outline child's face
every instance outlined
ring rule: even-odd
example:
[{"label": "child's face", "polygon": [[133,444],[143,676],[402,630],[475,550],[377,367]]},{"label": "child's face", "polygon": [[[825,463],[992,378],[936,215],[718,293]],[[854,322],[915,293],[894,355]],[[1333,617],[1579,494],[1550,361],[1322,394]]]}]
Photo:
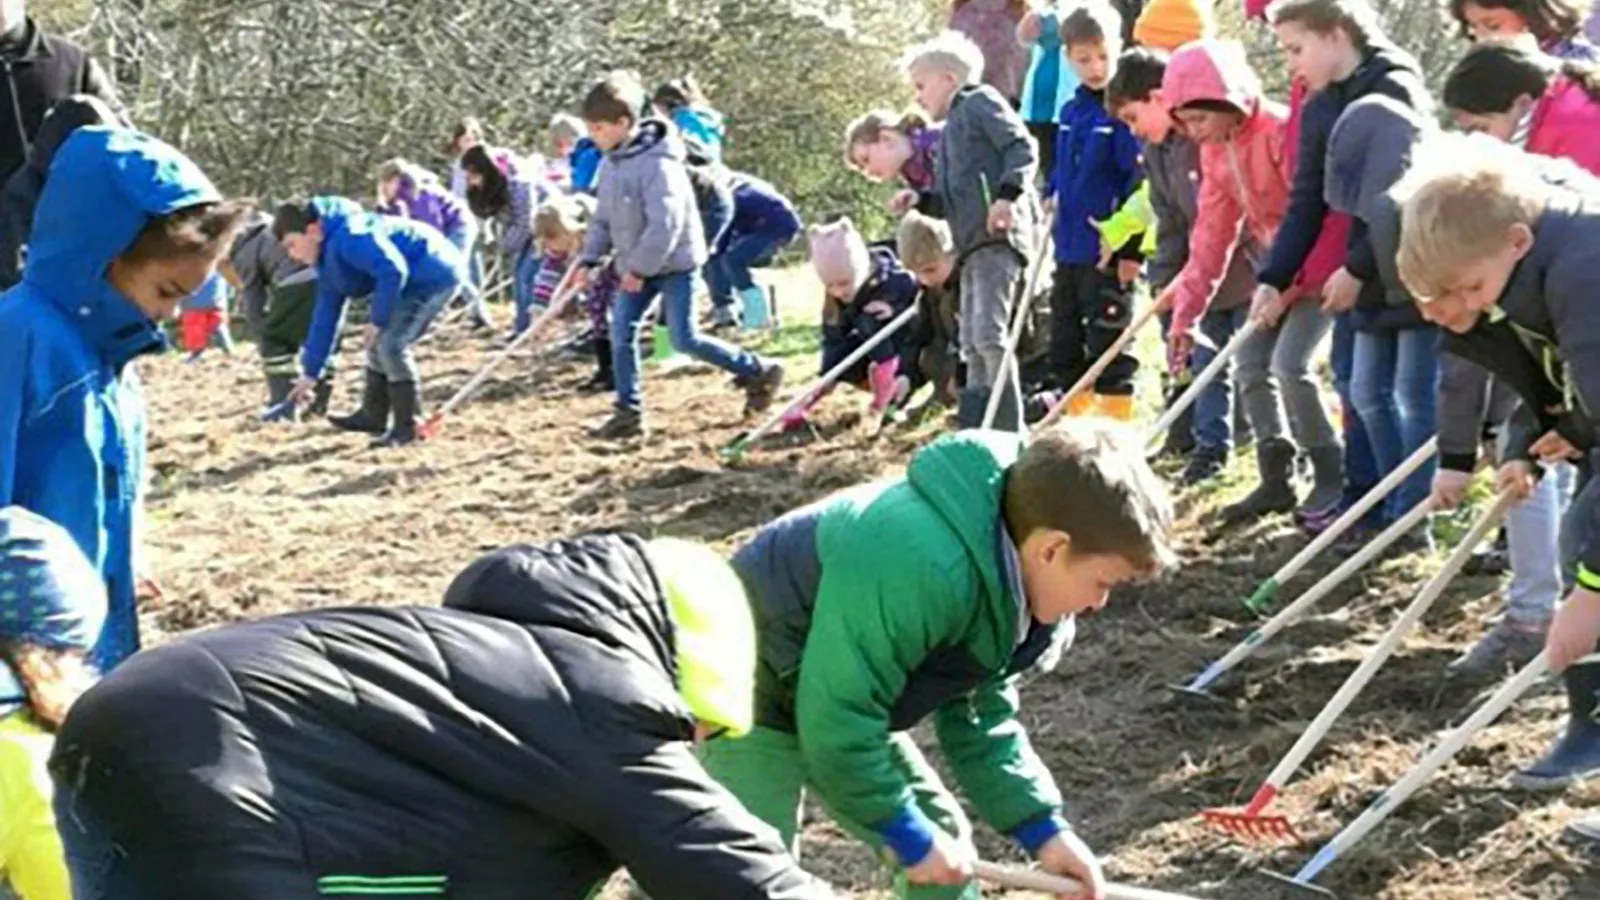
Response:
[{"label": "child's face", "polygon": [[398,187],[398,179],[380,180],[377,185],[377,195],[380,203],[389,204],[394,202]]},{"label": "child's face", "polygon": [[952,100],[961,86],[953,73],[924,65],[915,67],[909,72],[918,105],[936,121],[941,121],[947,116]]},{"label": "child's face", "polygon": [[1497,303],[1518,263],[1533,246],[1533,234],[1526,225],[1516,224],[1509,229],[1506,240],[1499,251],[1458,271],[1454,284],[1434,298],[1418,301],[1419,310],[1427,321],[1457,333],[1469,332],[1484,314]]},{"label": "child's face", "polygon": [[1139,573],[1132,563],[1119,556],[1073,554],[1071,537],[1060,531],[1041,529],[1026,537],[1019,549],[1023,582],[1033,619],[1045,624],[1053,624],[1066,617],[1099,610],[1105,606],[1112,588],[1135,578]]},{"label": "child's face", "polygon": [[1466,131],[1486,134],[1501,141],[1511,142],[1517,125],[1533,103],[1532,99],[1525,95],[1516,100],[1509,111],[1498,113],[1471,113],[1456,111],[1453,116],[1457,126]]},{"label": "child's face", "polygon": [[456,155],[459,157],[473,147],[477,146],[481,143],[481,139],[477,135],[468,133],[463,135],[456,139],[455,145]]},{"label": "child's face", "polygon": [[1471,2],[1463,4],[1461,12],[1468,31],[1472,38],[1479,41],[1498,36],[1514,36],[1523,34],[1528,31],[1527,23],[1520,15],[1510,9],[1484,7]]},{"label": "child's face", "polygon": [[920,285],[927,288],[934,288],[941,287],[948,282],[952,274],[954,266],[952,260],[948,255],[934,262],[917,268],[912,272]]},{"label": "child's face", "polygon": [[1164,100],[1158,88],[1143,100],[1126,102],[1119,107],[1116,114],[1119,120],[1126,124],[1136,137],[1148,143],[1159,144],[1165,141],[1173,129],[1173,120],[1171,112]]},{"label": "child's face", "polygon": [[846,304],[854,298],[857,288],[856,282],[851,278],[824,281],[825,291],[828,297]]},{"label": "child's face", "polygon": [[175,316],[181,302],[204,287],[215,269],[218,258],[210,254],[187,254],[175,257],[129,262],[120,257],[112,262],[105,274],[112,287],[153,321],[166,321]]},{"label": "child's face", "polygon": [[1231,140],[1241,119],[1237,113],[1191,108],[1184,108],[1175,111],[1174,115],[1189,136],[1197,143],[1225,143]]},{"label": "child's face", "polygon": [[1104,90],[1114,73],[1114,54],[1105,41],[1088,41],[1074,44],[1067,49],[1067,58],[1075,74],[1084,85],[1095,91]]},{"label": "child's face", "polygon": [[601,151],[611,151],[622,145],[632,133],[633,121],[627,118],[613,121],[599,120],[590,120],[585,123],[590,138]]},{"label": "child's face", "polygon": [[282,249],[291,259],[303,266],[313,266],[317,264],[323,237],[323,230],[319,222],[314,222],[308,225],[305,232],[285,234],[281,241]]},{"label": "child's face", "polygon": [[1323,90],[1346,73],[1350,66],[1351,57],[1355,52],[1353,45],[1341,33],[1321,34],[1296,23],[1282,23],[1274,28],[1292,74],[1304,80],[1308,89],[1314,92]]},{"label": "child's face", "polygon": [[903,134],[886,129],[875,141],[855,143],[851,149],[851,161],[856,168],[873,181],[884,182],[897,176],[911,156],[910,143]]},{"label": "child's face", "polygon": [[578,249],[578,240],[576,235],[569,233],[547,237],[543,242],[544,250],[547,254],[562,257],[572,256]]},{"label": "child's face", "polygon": [[551,145],[555,156],[562,158],[569,156],[572,152],[577,140],[570,137],[551,135]]}]

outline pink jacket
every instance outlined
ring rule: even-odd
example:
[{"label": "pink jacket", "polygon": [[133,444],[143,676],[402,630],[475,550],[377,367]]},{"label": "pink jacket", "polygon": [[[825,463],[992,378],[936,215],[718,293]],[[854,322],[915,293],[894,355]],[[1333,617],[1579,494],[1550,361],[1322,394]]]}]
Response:
[{"label": "pink jacket", "polygon": [[1535,154],[1569,159],[1590,172],[1600,175],[1600,104],[1591,99],[1581,85],[1563,76],[1557,76],[1533,109],[1526,151]]},{"label": "pink jacket", "polygon": [[1204,40],[1183,46],[1170,60],[1162,84],[1166,101],[1175,109],[1196,101],[1224,101],[1247,116],[1230,142],[1201,145],[1201,186],[1196,221],[1191,233],[1189,261],[1174,281],[1175,296],[1172,333],[1186,333],[1209,307],[1236,252],[1247,242],[1257,247],[1269,246],[1286,210],[1291,185],[1286,139],[1287,111],[1263,97],[1258,78],[1248,64],[1243,47],[1236,41]]}]

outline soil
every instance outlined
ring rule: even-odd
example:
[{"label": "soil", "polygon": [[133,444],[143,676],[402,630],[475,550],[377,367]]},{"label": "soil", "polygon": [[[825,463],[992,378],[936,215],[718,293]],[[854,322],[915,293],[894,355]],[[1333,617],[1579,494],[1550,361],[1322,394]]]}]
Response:
[{"label": "soil", "polygon": [[[152,422],[148,552],[165,597],[149,604],[144,623],[153,640],[238,619],[325,605],[431,603],[468,560],[499,545],[607,528],[687,536],[730,548],[766,520],[837,489],[895,471],[943,422],[868,437],[856,425],[861,395],[843,390],[824,403],[816,434],[756,449],[737,465],[724,465],[716,451],[741,429],[741,394],[705,367],[646,375],[652,437],[636,445],[607,445],[587,438],[583,424],[606,415],[610,397],[577,393],[589,360],[565,354],[515,358],[429,442],[403,451],[377,451],[320,423],[281,427],[259,424],[260,383],[252,351],[230,358],[212,354],[189,366],[174,354],[142,365]],[[1214,700],[1169,691],[1244,636],[1251,626],[1240,601],[1304,543],[1285,517],[1226,533],[1215,528],[1214,511],[1243,485],[1220,491],[1181,499],[1184,568],[1163,582],[1118,591],[1108,609],[1080,623],[1078,642],[1058,671],[1025,687],[1025,724],[1069,800],[1069,815],[1116,879],[1205,897],[1253,900],[1292,896],[1257,870],[1291,871],[1408,767],[1493,685],[1447,680],[1444,665],[1473,642],[1499,611],[1496,579],[1460,577],[1276,803],[1308,836],[1308,847],[1242,846],[1209,830],[1196,816],[1205,808],[1241,804],[1440,561],[1416,557],[1379,565],[1343,588],[1218,685]],[[1342,897],[1417,900],[1600,898],[1600,880],[1581,851],[1560,841],[1561,825],[1600,799],[1600,788],[1532,796],[1507,789],[1504,776],[1537,756],[1561,725],[1560,693],[1547,687],[1525,698],[1321,879]],[[803,850],[805,863],[856,897],[888,897],[887,880],[867,854],[824,820],[813,816]],[[422,350],[429,408],[437,407],[499,344],[449,323]],[[337,409],[354,402],[356,356],[347,352]],[[979,847],[994,859],[1021,861],[1004,841],[986,831]],[[1330,554],[1288,587],[1290,597],[1337,561]],[[794,382],[812,374],[816,359],[807,353],[789,358]]]}]

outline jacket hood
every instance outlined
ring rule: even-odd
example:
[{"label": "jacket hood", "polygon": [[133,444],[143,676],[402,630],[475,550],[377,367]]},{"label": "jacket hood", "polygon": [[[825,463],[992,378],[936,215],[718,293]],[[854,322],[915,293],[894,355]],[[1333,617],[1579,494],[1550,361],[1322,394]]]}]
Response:
[{"label": "jacket hood", "polygon": [[1010,635],[1013,644],[1020,639],[1026,597],[1014,596],[999,560],[1000,539],[1010,540],[1003,532],[1002,501],[1006,471],[1021,455],[1025,443],[1020,436],[1006,432],[971,430],[940,438],[915,455],[907,470],[907,482],[932,506],[957,535],[981,575],[986,601],[981,613],[990,618],[995,634]]},{"label": "jacket hood", "polygon": [[228,254],[229,262],[236,270],[240,269],[244,261],[257,253],[263,241],[276,242],[271,230],[272,216],[262,211],[258,211],[251,215],[239,229]]},{"label": "jacket hood", "polygon": [[181,152],[157,139],[132,130],[89,125],[72,133],[58,150],[38,204],[23,283],[69,314],[101,354],[118,364],[165,345],[161,331],[147,315],[113,289],[104,277],[111,262],[131,245],[150,219],[199,204],[220,202],[222,198],[203,172]]},{"label": "jacket hood", "polygon": [[321,196],[311,198],[308,205],[317,213],[317,221],[321,224],[324,236],[320,252],[325,253],[330,241],[336,234],[359,233],[368,230],[369,224],[366,220],[366,211],[358,204],[343,197],[331,196]]},{"label": "jacket hood", "polygon": [[1360,98],[1371,94],[1381,81],[1398,76],[1411,79],[1419,97],[1428,98],[1421,68],[1413,56],[1393,44],[1379,40],[1372,43],[1363,55],[1363,60],[1350,76],[1336,85],[1336,89],[1346,98]]},{"label": "jacket hood", "polygon": [[1371,222],[1377,208],[1410,165],[1413,149],[1432,129],[1431,123],[1405,105],[1387,96],[1370,95],[1350,105],[1334,125],[1328,143],[1324,188],[1325,200],[1335,210]]},{"label": "jacket hood", "polygon": [[680,539],[666,538],[649,541],[644,551],[663,589],[673,625],[673,642],[676,656],[678,693],[696,718],[725,728],[731,738],[749,734],[754,722],[757,646],[754,619],[744,585],[731,566],[722,557],[704,545]]},{"label": "jacket hood", "polygon": [[618,160],[649,156],[660,156],[670,159],[685,160],[687,156],[682,140],[670,124],[654,117],[642,120],[630,140],[613,153]]},{"label": "jacket hood", "polygon": [[1208,39],[1191,43],[1178,50],[1170,59],[1162,83],[1165,98],[1174,110],[1198,101],[1225,102],[1248,115],[1258,109],[1262,96],[1261,83],[1249,63],[1242,43],[1230,40]]}]

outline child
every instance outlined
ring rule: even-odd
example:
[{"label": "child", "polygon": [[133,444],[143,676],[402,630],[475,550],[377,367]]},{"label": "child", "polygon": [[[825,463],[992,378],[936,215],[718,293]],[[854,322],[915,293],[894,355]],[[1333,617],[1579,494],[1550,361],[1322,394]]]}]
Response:
[{"label": "child", "polygon": [[1450,11],[1465,36],[1473,40],[1501,37],[1531,36],[1543,52],[1558,58],[1590,63],[1600,63],[1600,51],[1583,32],[1584,5],[1570,0],[1450,0]]},{"label": "child", "polygon": [[180,304],[179,327],[182,349],[188,354],[185,363],[194,363],[200,359],[204,351],[214,343],[221,347],[224,353],[231,356],[233,347],[229,327],[228,305],[229,293],[227,282],[218,275],[206,281],[199,290],[184,298]]},{"label": "child", "polygon": [[242,204],[224,201],[202,172],[176,149],[138,132],[94,126],[77,130],[59,149],[39,204],[22,283],[0,297],[0,334],[6,334],[13,355],[0,370],[0,505],[20,505],[63,526],[99,571],[109,597],[108,622],[95,645],[92,662],[107,672],[139,647],[134,540],[145,473],[144,407],[139,382],[130,362],[166,347],[159,323],[173,318],[182,299],[204,285],[249,209]]},{"label": "child", "polygon": [[270,900],[335,895],[580,899],[594,894],[619,867],[658,900],[826,900],[833,893],[803,872],[766,827],[719,788],[695,759],[695,744],[734,741],[751,728],[756,633],[740,582],[727,564],[703,545],[617,534],[503,548],[477,560],[453,581],[439,605],[312,611],[229,625],[167,643],[99,684],[81,700],[60,735],[50,767],[57,780],[63,837],[80,896]]},{"label": "child", "polygon": [[[402,159],[393,159],[380,166],[377,177],[378,213],[393,215],[431,225],[467,256],[473,253],[478,241],[477,222],[466,202],[446,190],[433,173]],[[471,326],[476,329],[492,329],[493,323],[488,314],[486,299],[469,281],[469,313]]]},{"label": "child", "polygon": [[[1166,53],[1137,47],[1122,56],[1106,91],[1106,105],[1143,143],[1143,164],[1157,221],[1157,245],[1146,269],[1153,292],[1160,293],[1173,283],[1189,259],[1190,239],[1197,218],[1201,179],[1199,147],[1175,127],[1161,87],[1167,67]],[[1240,401],[1252,419],[1266,420],[1281,415],[1268,372],[1258,367],[1244,372],[1232,365],[1203,391],[1195,404],[1192,430],[1195,444],[1179,482],[1190,486],[1220,475],[1234,449],[1233,405],[1235,373],[1241,379],[1238,389]],[[1211,307],[1200,321],[1200,329],[1212,346],[1194,348],[1191,365],[1202,370],[1246,321],[1253,275],[1249,260],[1258,246],[1250,239],[1244,251],[1236,251]]]},{"label": "child", "polygon": [[7,289],[20,282],[25,249],[32,229],[35,208],[54,156],[61,143],[77,129],[86,125],[126,125],[104,100],[94,95],[78,94],[60,101],[49,110],[27,150],[27,160],[5,182],[0,192],[0,251],[0,289]]},{"label": "child", "polygon": [[631,73],[613,72],[594,86],[584,100],[583,115],[592,140],[608,155],[598,180],[598,206],[587,236],[579,277],[588,279],[606,256],[613,256],[621,283],[611,324],[613,371],[617,386],[616,412],[594,432],[597,437],[616,439],[644,434],[639,368],[638,329],[645,313],[658,295],[674,348],[732,373],[746,393],[746,414],[766,411],[782,384],[783,367],[697,333],[692,307],[698,272],[706,260],[706,243],[681,142],[666,121],[641,117],[647,101],[642,86]]},{"label": "child", "polygon": [[1052,668],[1072,638],[1075,614],[1103,608],[1111,586],[1161,571],[1171,563],[1169,500],[1138,452],[1108,425],[1076,423],[1043,431],[1030,442],[1000,432],[967,432],[940,438],[913,456],[905,476],[860,486],[782,517],[757,533],[733,558],[759,624],[755,727],[744,739],[705,747],[707,769],[794,848],[803,794],[810,789],[850,835],[892,853],[913,887],[900,896],[977,898],[976,886],[960,887],[973,855],[967,817],[906,732],[930,716],[946,761],[982,818],[1023,846],[1046,870],[1084,880],[1097,896],[1104,886],[1094,855],[1067,825],[1054,779],[1027,743],[1014,678],[1033,668]]},{"label": "child", "polygon": [[935,190],[934,152],[939,142],[942,126],[930,124],[922,113],[914,111],[899,115],[883,110],[875,110],[853,121],[846,130],[845,157],[848,165],[874,181],[884,182],[898,176],[906,187],[891,198],[888,208],[895,216],[931,202],[929,198]]},{"label": "child", "polygon": [[71,894],[61,841],[57,832],[47,765],[54,734],[80,695],[92,684],[94,676],[85,659],[100,631],[106,615],[106,588],[71,536],[55,524],[18,506],[0,509],[0,581],[8,586],[0,595],[0,891],[8,884],[19,900],[68,900]]},{"label": "child", "polygon": [[451,160],[449,185],[452,193],[462,199],[466,199],[469,187],[462,159],[469,149],[484,143],[484,130],[481,122],[476,117],[465,117],[452,129],[447,146],[448,154]]},{"label": "child", "polygon": [[937,153],[936,186],[939,208],[950,226],[961,265],[962,322],[960,330],[967,373],[957,417],[965,427],[981,424],[991,390],[1001,390],[1009,399],[1001,403],[998,422],[1013,428],[1021,427],[1021,400],[1013,388],[1016,378],[1000,382],[1005,334],[1035,246],[1037,150],[1023,122],[999,91],[978,83],[984,61],[975,44],[958,34],[947,32],[912,50],[905,67],[921,106],[936,121],[944,122]]},{"label": "child", "polygon": [[370,296],[370,320],[365,329],[366,363],[361,407],[352,415],[328,419],[338,429],[379,435],[373,446],[400,447],[416,440],[416,419],[420,412],[420,374],[411,349],[438,314],[468,283],[466,256],[434,228],[404,219],[366,213],[350,200],[334,197],[318,197],[279,206],[272,227],[286,254],[303,266],[316,266],[318,273],[316,305],[307,338],[301,352],[301,376],[290,394],[297,404],[307,397],[324,374],[349,298]]},{"label": "child", "polygon": [[722,161],[726,127],[723,115],[711,107],[691,75],[667,81],[658,87],[651,101],[658,114],[669,121],[677,128],[691,153],[714,163]]},{"label": "child", "polygon": [[[1600,184],[1567,163],[1545,162],[1485,137],[1443,136],[1415,154],[1416,162],[1396,192],[1403,214],[1397,269],[1425,317],[1462,337],[1446,346],[1451,353],[1467,352],[1515,390],[1524,402],[1513,423],[1497,485],[1525,496],[1534,489],[1534,459],[1555,460],[1586,456],[1595,443],[1595,426],[1587,411],[1600,408],[1600,319],[1587,299],[1595,295],[1600,267]],[[1567,512],[1561,542],[1575,564],[1576,584],[1552,621],[1543,655],[1553,671],[1563,672],[1569,703],[1568,729],[1544,757],[1513,779],[1513,784],[1532,789],[1559,789],[1600,770],[1600,664],[1575,662],[1595,650],[1600,634],[1600,539],[1595,527],[1600,511],[1600,480],[1591,479]]]},{"label": "child", "polygon": [[[249,330],[257,339],[268,390],[266,421],[293,421],[298,415],[294,404],[287,402],[298,369],[295,359],[306,339],[315,305],[316,272],[295,262],[285,253],[271,231],[272,216],[255,211],[240,229],[228,256],[219,265],[219,272],[238,293]],[[335,368],[332,356],[315,388],[306,413],[319,417],[325,415],[332,395]]]},{"label": "child", "polygon": [[[540,267],[534,290],[535,304],[542,308],[548,308],[561,281],[575,263],[583,247],[588,223],[593,214],[593,205],[587,196],[557,197],[549,199],[534,217],[534,233],[541,251]],[[615,277],[601,277],[589,288],[585,301],[591,328],[590,346],[597,363],[596,374],[579,388],[585,392],[614,391],[608,320],[609,305],[615,294]]]},{"label": "child", "polygon": [[[1284,128],[1285,110],[1265,98],[1239,43],[1204,40],[1186,46],[1171,58],[1163,78],[1162,101],[1201,148],[1200,197],[1186,265],[1156,302],[1174,312],[1169,337],[1169,365],[1178,370],[1188,361],[1194,343],[1189,332],[1208,309],[1244,236],[1260,247],[1270,246],[1288,203],[1289,189]],[[1297,501],[1292,481],[1298,442],[1317,463],[1317,484],[1340,486],[1338,439],[1328,420],[1310,370],[1311,352],[1327,333],[1329,322],[1313,305],[1299,304],[1241,348],[1236,360],[1241,383],[1249,383],[1266,370],[1279,390],[1287,416],[1273,412],[1245,407],[1255,436],[1261,484],[1242,500],[1223,510],[1224,522],[1236,523],[1294,509]],[[1292,438],[1282,430],[1286,418]]]},{"label": "child", "polygon": [[903,218],[897,231],[897,249],[901,262],[916,279],[920,287],[917,319],[907,327],[912,330],[906,351],[902,355],[902,365],[908,366],[907,378],[910,385],[933,383],[934,391],[927,408],[954,407],[960,383],[959,302],[959,277],[953,241],[948,225],[943,221],[912,211]]},{"label": "child", "polygon": [[975,77],[998,92],[1008,105],[1015,107],[1029,57],[1017,40],[1017,32],[1028,11],[1029,0],[952,0],[947,27],[954,33],[965,36],[979,52],[982,67]]},{"label": "child", "polygon": [[1054,0],[1046,0],[1025,15],[1017,25],[1017,41],[1029,54],[1019,107],[1040,151],[1040,169],[1047,177],[1055,168],[1055,150],[1060,110],[1074,97],[1079,85],[1077,77],[1066,62],[1060,35],[1061,14]]},{"label": "child", "polygon": [[771,321],[770,302],[766,291],[754,282],[751,269],[771,266],[777,255],[798,236],[802,222],[791,201],[766,182],[749,174],[733,173],[731,179],[733,215],[719,242],[713,244],[713,252],[706,268],[713,308],[713,325],[730,326],[742,321],[746,329],[760,328]]},{"label": "child", "polygon": [[468,199],[473,215],[495,222],[499,246],[511,270],[515,311],[512,335],[520,334],[530,323],[534,305],[533,286],[538,271],[539,259],[532,231],[533,217],[546,194],[524,162],[513,159],[509,153],[495,151],[482,144],[468,150],[461,159],[468,186]]},{"label": "child", "polygon": [[[1103,100],[1106,86],[1115,71],[1122,27],[1119,14],[1107,3],[1096,0],[1074,7],[1061,21],[1061,39],[1080,87],[1060,113],[1055,166],[1046,185],[1055,206],[1055,277],[1052,298],[1052,379],[1056,388],[1067,389],[1113,344],[1132,319],[1132,283],[1101,269],[1101,235],[1095,223],[1110,218],[1130,198],[1140,181],[1139,146],[1125,124],[1107,114]],[[1093,392],[1075,397],[1075,413],[1094,408],[1102,415],[1126,422],[1133,417],[1133,381],[1139,362],[1126,351],[1111,362],[1093,385]],[[1115,250],[1114,259],[1140,261],[1142,233]]]},{"label": "child", "polygon": [[603,157],[602,153],[585,133],[582,120],[570,114],[562,113],[553,117],[549,126],[549,135],[553,159],[562,161],[565,169],[564,189],[578,193],[592,193],[594,180]]},{"label": "child", "polygon": [[1484,132],[1500,140],[1520,143],[1529,153],[1570,159],[1591,172],[1600,172],[1600,67],[1576,62],[1557,63],[1542,54],[1508,41],[1488,40],[1477,43],[1450,72],[1444,87],[1444,102],[1462,129]]}]

